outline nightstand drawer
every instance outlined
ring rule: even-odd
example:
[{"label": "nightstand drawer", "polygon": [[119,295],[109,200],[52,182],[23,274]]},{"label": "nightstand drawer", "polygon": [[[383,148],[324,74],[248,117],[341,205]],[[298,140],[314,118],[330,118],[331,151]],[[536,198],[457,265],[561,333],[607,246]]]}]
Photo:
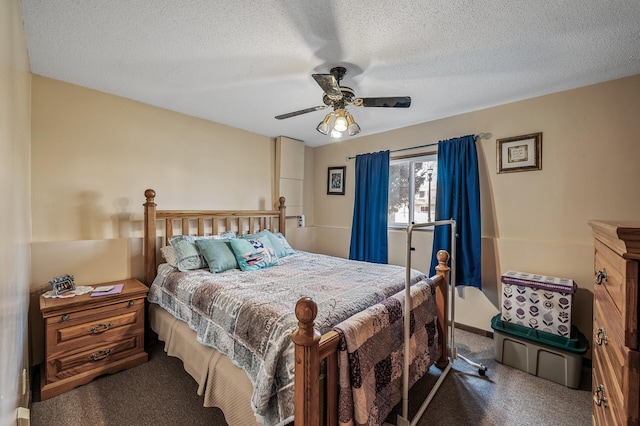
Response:
[{"label": "nightstand drawer", "polygon": [[73,352],[69,352],[47,360],[47,382],[50,383],[77,375],[92,370],[101,368],[121,359],[125,358],[138,352],[143,352],[143,333],[127,337],[124,339],[109,343],[104,343],[91,347],[85,347],[80,350]]},{"label": "nightstand drawer", "polygon": [[[87,303],[87,306],[79,306],[83,309],[72,310],[56,313],[56,315],[49,316],[45,318],[45,322],[46,326],[68,326],[74,324],[82,323],[113,315],[115,311],[119,311],[125,309],[135,307],[144,307],[144,298],[133,298],[115,303],[106,299],[110,296],[101,296],[101,301],[110,303],[96,306],[92,306]],[[97,298],[92,298],[91,301],[92,302]]]},{"label": "nightstand drawer", "polygon": [[123,336],[142,332],[144,328],[144,307],[142,303],[131,306],[87,316],[77,320],[64,321],[47,327],[47,345],[50,355],[95,344],[106,339],[112,339],[116,336]]}]

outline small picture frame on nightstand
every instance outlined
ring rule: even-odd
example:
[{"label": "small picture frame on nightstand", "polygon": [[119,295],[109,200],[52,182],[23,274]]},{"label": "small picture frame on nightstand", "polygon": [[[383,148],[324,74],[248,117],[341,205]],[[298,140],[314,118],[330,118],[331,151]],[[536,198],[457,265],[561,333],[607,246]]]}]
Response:
[{"label": "small picture frame on nightstand", "polygon": [[66,275],[61,276],[53,278],[49,283],[53,290],[56,295],[61,295],[68,292],[75,290],[75,286],[74,279],[73,275],[66,274]]}]

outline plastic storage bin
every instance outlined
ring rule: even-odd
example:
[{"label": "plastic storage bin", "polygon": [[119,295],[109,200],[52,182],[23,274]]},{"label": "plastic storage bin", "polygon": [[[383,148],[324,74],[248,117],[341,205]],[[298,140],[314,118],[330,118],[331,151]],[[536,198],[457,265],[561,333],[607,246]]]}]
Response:
[{"label": "plastic storage bin", "polygon": [[580,380],[583,354],[588,350],[588,342],[583,334],[574,326],[571,330],[571,335],[568,339],[552,334],[531,329],[501,320],[499,314],[492,318],[491,325],[494,331],[495,359],[499,362],[548,380],[564,385],[570,388],[578,388]]}]

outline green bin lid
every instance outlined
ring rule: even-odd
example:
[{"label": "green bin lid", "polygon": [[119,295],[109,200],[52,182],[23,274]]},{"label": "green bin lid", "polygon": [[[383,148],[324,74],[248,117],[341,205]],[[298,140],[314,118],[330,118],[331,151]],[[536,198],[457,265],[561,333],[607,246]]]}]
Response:
[{"label": "green bin lid", "polygon": [[491,327],[495,330],[507,334],[515,336],[537,343],[546,345],[569,352],[581,354],[587,351],[589,344],[586,338],[576,327],[572,325],[571,330],[570,337],[564,337],[554,334],[537,330],[532,328],[501,320],[501,314],[498,314],[491,319]]}]

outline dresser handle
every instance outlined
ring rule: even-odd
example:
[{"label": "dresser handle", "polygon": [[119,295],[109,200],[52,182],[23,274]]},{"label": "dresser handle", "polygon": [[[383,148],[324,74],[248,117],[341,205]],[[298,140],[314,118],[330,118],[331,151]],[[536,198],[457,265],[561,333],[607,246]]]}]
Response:
[{"label": "dresser handle", "polygon": [[608,339],[607,336],[606,331],[604,327],[600,327],[597,331],[595,337],[595,341],[598,346],[602,346],[604,343],[605,347],[608,343]]},{"label": "dresser handle", "polygon": [[94,334],[98,334],[106,331],[109,330],[112,324],[110,323],[101,323],[91,327],[88,331]]},{"label": "dresser handle", "polygon": [[596,389],[593,398],[594,401],[597,406],[601,406],[606,407],[607,403],[606,404],[607,399],[605,394],[604,387],[601,383]]},{"label": "dresser handle", "polygon": [[595,284],[601,285],[603,281],[607,282],[607,275],[606,270],[607,269],[603,268],[601,270],[597,272],[594,282],[595,282]]},{"label": "dresser handle", "polygon": [[70,317],[69,314],[66,314],[62,315],[61,319],[62,321],[66,321],[69,320]]},{"label": "dresser handle", "polygon": [[92,361],[96,361],[101,360],[109,356],[111,351],[111,349],[104,349],[106,350],[101,350],[97,352],[92,353],[89,357]]},{"label": "dresser handle", "polygon": [[130,300],[128,303],[128,307],[132,307],[135,303],[135,301],[134,300]]}]

